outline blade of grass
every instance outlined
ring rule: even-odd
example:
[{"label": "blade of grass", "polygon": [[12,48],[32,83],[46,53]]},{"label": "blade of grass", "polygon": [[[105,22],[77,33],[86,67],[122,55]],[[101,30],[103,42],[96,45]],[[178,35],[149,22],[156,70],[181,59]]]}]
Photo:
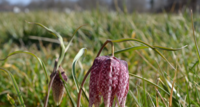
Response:
[{"label": "blade of grass", "polygon": [[[178,93],[177,93],[175,89],[172,90],[175,92],[172,92],[177,94],[175,94],[176,96],[177,97],[172,96],[172,100],[173,106],[180,106],[179,101],[181,101],[185,103],[187,103],[183,100],[182,99]],[[167,79],[165,80],[167,84],[166,86],[161,79],[158,79],[162,85],[164,89],[168,92],[170,92],[169,89],[171,89],[171,83],[168,82]],[[179,100],[175,99],[178,98],[179,98]],[[168,89],[168,87],[169,87],[169,88]],[[170,95],[169,96],[170,98]]]},{"label": "blade of grass", "polygon": [[[111,42],[115,43],[129,41],[135,41],[143,44],[151,48],[157,53],[166,61],[167,61],[170,66],[174,69],[175,69],[171,63],[155,48],[157,47],[152,46],[149,44],[137,39],[127,38],[129,39],[121,39],[115,40],[111,40]],[[159,49],[167,50],[171,50],[173,49],[159,47]],[[174,50],[175,50],[175,49],[174,48]]]},{"label": "blade of grass", "polygon": [[[79,58],[87,53],[87,49],[85,48],[81,48],[83,49],[80,49],[78,53],[75,57],[72,64],[72,72],[73,78],[75,82],[77,89],[77,93],[79,93],[79,86],[78,81],[76,77],[75,68],[75,66]],[[83,93],[89,103],[89,99],[87,95],[86,94],[85,90],[82,88]]]},{"label": "blade of grass", "polygon": [[156,95],[156,107],[159,107],[158,94],[157,92]]},{"label": "blade of grass", "polygon": [[32,56],[36,58],[42,67],[45,72],[46,77],[49,82],[49,76],[48,76],[46,68],[42,60],[34,54],[30,52],[26,51],[16,51],[9,54],[9,55],[2,59],[0,59],[0,61],[4,61],[11,56],[17,54],[24,53]]},{"label": "blade of grass", "polygon": [[143,89],[142,96],[144,104],[145,107],[148,107],[148,103],[146,95],[146,91],[145,90],[146,87],[145,84],[146,86],[145,81],[143,81],[142,86],[143,84]]},{"label": "blade of grass", "polygon": [[199,49],[197,43],[196,37],[195,34],[194,24],[193,17],[193,13],[191,9],[191,16],[192,22],[193,36],[194,41],[195,45],[196,52],[199,60],[200,62],[200,54]]},{"label": "blade of grass", "polygon": [[[145,78],[141,77],[142,76],[135,75],[131,73],[128,74],[131,76],[133,76],[137,78],[142,79],[142,80],[147,82],[153,85],[164,92],[168,95],[170,95],[169,91],[168,93],[167,91],[156,84],[152,82],[151,82]],[[174,100],[179,101],[177,99]],[[174,97],[173,96],[173,98],[174,98]]]},{"label": "blade of grass", "polygon": [[73,35],[70,41],[66,47],[65,49],[65,53],[66,53],[69,47],[72,42],[73,38],[74,39],[76,32],[82,27],[87,25],[83,25],[81,26],[80,26],[77,28],[73,34]]},{"label": "blade of grass", "polygon": [[[58,37],[59,43],[60,41],[61,50],[58,62],[57,69],[58,67],[62,62],[64,58],[65,52],[65,47],[63,39],[61,35],[55,31],[54,31],[51,29],[50,29],[43,25],[39,23],[32,22],[28,22],[28,23],[40,26],[45,29],[53,35],[57,37]],[[68,46],[70,44],[69,42]]]},{"label": "blade of grass", "polygon": [[167,106],[164,99],[157,88],[158,87],[155,88],[157,93],[160,97],[162,102],[164,103],[165,107],[167,107]]},{"label": "blade of grass", "polygon": [[21,93],[18,86],[16,81],[12,74],[7,70],[3,68],[0,68],[0,70],[7,72],[12,80],[13,85],[18,95],[18,98],[20,106],[25,107],[24,101]]},{"label": "blade of grass", "polygon": [[148,95],[153,107],[156,107],[153,101],[153,100],[148,92],[145,90],[147,94]]},{"label": "blade of grass", "polygon": [[76,104],[74,100],[70,94],[69,89],[68,91],[68,87],[65,81],[65,86],[64,84],[68,97],[69,95],[69,98],[73,106],[74,107],[76,107]]},{"label": "blade of grass", "polygon": [[72,63],[72,74],[76,87],[78,94],[79,92],[79,87],[77,77],[76,79],[75,67],[78,60],[83,54],[84,56],[85,51],[86,52],[88,51],[84,48],[82,48],[82,50],[81,48],[75,57]]},{"label": "blade of grass", "polygon": [[199,60],[195,62],[191,68],[189,68],[189,71],[193,70],[196,65],[199,64]]},{"label": "blade of grass", "polygon": [[[78,81],[76,77],[75,68],[75,66],[79,58],[83,55],[87,53],[87,50],[85,48],[81,48],[83,49],[80,49],[78,53],[75,57],[72,64],[72,74],[74,81],[76,85],[77,91],[78,94],[79,92],[79,86]],[[89,103],[89,99],[87,95],[86,94],[85,89],[84,91],[82,87],[82,90],[84,94],[84,95],[86,98]]]},{"label": "blade of grass", "polygon": [[[136,50],[150,48],[146,46],[133,46],[135,47],[131,47],[120,50],[119,51],[115,51],[114,54],[119,54],[125,52],[132,51]],[[111,55],[110,53],[109,55]]]},{"label": "blade of grass", "polygon": [[174,89],[175,79],[178,71],[176,69],[175,74],[175,76],[174,76],[172,85],[170,97],[169,102],[169,107],[172,107],[172,98],[173,94],[174,90],[173,92]]},{"label": "blade of grass", "polygon": [[152,46],[158,49],[169,51],[177,51],[182,49],[188,46],[186,45],[180,48],[169,48],[158,46]]},{"label": "blade of grass", "polygon": [[121,39],[115,40],[111,40],[111,42],[115,43],[129,41],[135,41],[143,44],[153,49],[154,49],[154,47],[150,45],[149,44],[137,39],[128,38],[126,39]]},{"label": "blade of grass", "polygon": [[129,90],[128,93],[130,93],[130,94],[136,102],[139,107],[141,107],[141,106],[138,101],[137,99],[131,90]]}]

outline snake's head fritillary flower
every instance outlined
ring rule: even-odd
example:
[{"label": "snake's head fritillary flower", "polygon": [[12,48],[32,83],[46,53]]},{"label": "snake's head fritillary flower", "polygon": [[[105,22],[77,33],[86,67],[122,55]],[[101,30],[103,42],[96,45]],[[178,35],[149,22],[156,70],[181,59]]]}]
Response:
[{"label": "snake's head fritillary flower", "polygon": [[[129,74],[128,69],[127,62],[124,61],[116,58],[115,57],[105,56],[100,56],[95,59],[93,64],[91,68],[91,73],[89,87],[89,107],[93,107],[93,104],[95,107],[99,107],[101,101],[101,97],[103,97],[105,107],[111,107],[114,103],[114,105],[115,107],[119,106],[121,107],[125,107],[126,98],[129,88]],[[116,98],[115,103],[114,102],[114,98],[115,100]]]},{"label": "snake's head fritillary flower", "polygon": [[57,105],[59,105],[61,103],[64,92],[64,84],[62,80],[59,75],[59,72],[61,72],[61,75],[64,80],[67,81],[67,76],[66,76],[63,68],[61,67],[59,67],[53,82],[52,87],[53,97],[56,104]]}]

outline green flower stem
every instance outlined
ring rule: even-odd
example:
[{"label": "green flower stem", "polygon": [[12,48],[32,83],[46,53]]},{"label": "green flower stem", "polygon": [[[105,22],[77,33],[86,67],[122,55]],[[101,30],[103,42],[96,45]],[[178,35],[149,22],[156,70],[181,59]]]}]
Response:
[{"label": "green flower stem", "polygon": [[114,58],[114,46],[112,41],[111,40],[107,40],[103,45],[99,51],[96,57],[98,57],[102,51],[103,49],[107,44],[108,43],[110,43],[112,48],[112,55]]}]

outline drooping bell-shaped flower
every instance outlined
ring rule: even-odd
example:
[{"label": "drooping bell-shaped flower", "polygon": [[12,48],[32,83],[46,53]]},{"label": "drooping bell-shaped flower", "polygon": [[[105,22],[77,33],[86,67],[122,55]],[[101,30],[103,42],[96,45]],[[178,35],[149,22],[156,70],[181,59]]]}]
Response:
[{"label": "drooping bell-shaped flower", "polygon": [[[111,107],[114,103],[115,107],[119,106],[121,107],[125,107],[126,98],[129,88],[129,74],[128,69],[127,62],[124,61],[110,56],[100,56],[95,59],[93,64],[91,68],[91,73],[89,87],[89,107],[93,107],[94,104],[96,106],[94,107],[99,107],[101,101],[101,97],[103,97],[105,107]],[[113,102],[114,100],[115,98],[115,103]]]},{"label": "drooping bell-shaped flower", "polygon": [[63,68],[61,67],[59,67],[53,82],[52,87],[53,97],[56,104],[57,105],[59,105],[61,103],[64,92],[64,84],[62,80],[59,75],[59,72],[61,72],[61,75],[64,80],[67,81],[67,76],[66,76]]}]

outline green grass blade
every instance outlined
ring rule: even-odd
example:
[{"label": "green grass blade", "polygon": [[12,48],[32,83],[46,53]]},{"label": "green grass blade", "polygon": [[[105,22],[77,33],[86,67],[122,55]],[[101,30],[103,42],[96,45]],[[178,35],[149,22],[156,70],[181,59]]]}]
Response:
[{"label": "green grass blade", "polygon": [[153,100],[148,92],[145,90],[151,102],[153,107],[156,107],[153,101]]},{"label": "green grass blade", "polygon": [[81,25],[83,26],[80,26],[77,28],[73,34],[73,35],[70,41],[66,47],[65,49],[65,53],[66,53],[68,49],[71,44],[73,39],[74,39],[76,32],[82,27],[86,25]]},{"label": "green grass blade", "polygon": [[15,79],[11,73],[7,70],[3,68],[0,68],[0,70],[4,71],[8,73],[12,80],[13,85],[18,95],[18,98],[20,106],[25,107],[24,101],[18,86]]},{"label": "green grass blade", "polygon": [[199,60],[195,62],[191,68],[189,68],[189,71],[193,70],[195,66],[199,63]]},{"label": "green grass blade", "polygon": [[170,95],[170,93],[169,93],[165,90],[156,84],[148,80],[147,79],[137,75],[135,75],[131,73],[129,73],[129,75],[143,80],[144,81],[145,81],[153,85],[167,94]]},{"label": "green grass blade", "polygon": [[[119,54],[125,52],[132,51],[136,50],[150,48],[146,46],[133,46],[135,47],[131,47],[120,50],[115,52],[114,54]],[[111,55],[111,54],[110,53],[110,55]]]},{"label": "green grass blade", "polygon": [[[76,85],[77,91],[78,94],[79,92],[79,86],[77,78],[76,79],[75,67],[78,60],[81,56],[87,53],[87,50],[85,48],[81,48],[83,49],[80,49],[78,53],[75,57],[72,64],[72,74],[74,81]],[[86,94],[85,90],[83,89],[81,90],[83,91],[85,98],[86,96],[86,98],[89,103],[89,99],[87,95]]]},{"label": "green grass blade", "polygon": [[122,42],[129,41],[135,41],[143,44],[151,48],[155,48],[153,46],[149,45],[149,44],[137,39],[128,38],[126,39],[122,39],[114,40],[110,40],[114,43]]},{"label": "green grass blade", "polygon": [[141,106],[137,99],[131,90],[128,91],[128,92],[133,98],[136,102],[138,106],[138,107],[142,107]]},{"label": "green grass blade", "polygon": [[32,56],[36,58],[39,62],[45,72],[46,77],[49,82],[49,77],[47,73],[47,71],[45,65],[41,59],[34,54],[30,52],[26,51],[16,51],[9,54],[9,55],[2,59],[0,59],[0,61],[4,61],[5,60],[11,56],[17,54],[24,53]]},{"label": "green grass blade", "polygon": [[[114,52],[116,53],[114,54],[118,54],[130,51],[132,51],[136,50],[150,48],[147,46],[135,46],[127,48]],[[152,46],[158,49],[170,51],[175,51],[180,50],[186,47],[188,47],[186,46],[188,45],[184,46],[180,48],[172,49],[174,48],[169,48],[158,46]],[[111,54],[110,53],[110,55],[111,55]]]},{"label": "green grass blade", "polygon": [[191,10],[191,16],[192,22],[193,36],[194,41],[195,45],[196,52],[198,57],[200,63],[200,52],[198,47],[196,38],[195,33],[195,31],[193,19],[193,14]]},{"label": "green grass blade", "polygon": [[65,49],[65,48],[62,36],[58,33],[57,32],[52,30],[53,29],[50,29],[43,25],[39,23],[29,22],[27,23],[34,24],[40,26],[45,29],[53,35],[57,37],[58,37],[59,40],[62,48]]},{"label": "green grass blade", "polygon": [[77,89],[77,92],[79,92],[79,87],[77,77],[76,79],[75,67],[78,60],[83,54],[84,56],[84,54],[87,50],[85,48],[81,48],[83,49],[80,49],[78,53],[75,57],[72,63],[72,75]]},{"label": "green grass blade", "polygon": [[162,55],[157,49],[154,49],[154,51],[158,54],[166,61],[167,61],[170,66],[174,69],[176,68]]},{"label": "green grass blade", "polygon": [[73,107],[77,107],[75,102],[71,95],[70,94],[69,90],[68,90],[66,82],[65,81],[65,86],[64,84],[68,97],[69,95],[69,98],[73,106]]},{"label": "green grass blade", "polygon": [[149,44],[137,39],[127,38],[129,39],[122,39],[114,40],[110,40],[114,43],[120,42],[131,41],[135,41],[143,44],[151,48],[157,53],[166,61],[167,61],[170,66],[174,69],[175,69],[171,63],[160,53],[157,49]]},{"label": "green grass blade", "polygon": [[39,23],[29,22],[27,23],[34,24],[40,26],[45,29],[53,35],[57,37],[58,37],[59,43],[60,41],[61,51],[60,56],[58,62],[57,69],[59,65],[60,65],[64,58],[65,52],[65,47],[63,39],[61,35],[55,31],[54,31]]},{"label": "green grass blade", "polygon": [[177,51],[182,49],[188,46],[186,45],[180,48],[176,48],[172,49],[174,48],[169,48],[158,46],[152,46],[158,49],[169,51]]}]

